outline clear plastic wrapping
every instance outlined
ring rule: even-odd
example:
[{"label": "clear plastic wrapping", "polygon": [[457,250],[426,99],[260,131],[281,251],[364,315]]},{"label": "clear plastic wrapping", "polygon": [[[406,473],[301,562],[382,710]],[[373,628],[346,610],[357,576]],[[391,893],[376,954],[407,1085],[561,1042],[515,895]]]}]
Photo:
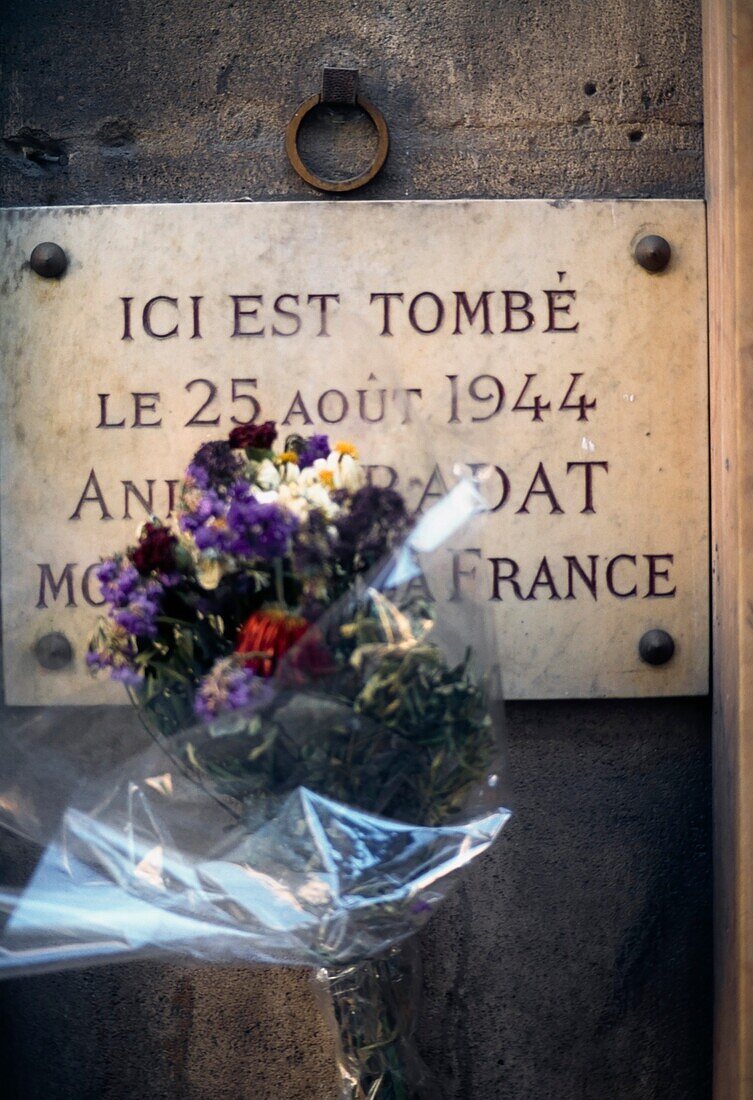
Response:
[{"label": "clear plastic wrapping", "polygon": [[[0,943],[0,970],[8,974],[169,953],[211,962],[258,963],[311,967],[335,1021],[344,1097],[396,1098],[419,1094],[426,1081],[410,1048],[410,995],[397,948],[427,922],[468,865],[490,846],[509,817],[501,754],[502,702],[496,647],[484,609],[467,602],[448,613],[426,601],[427,579],[444,562],[450,538],[469,523],[483,521],[484,504],[477,484],[465,478],[392,544],[388,555],[352,579],[340,596],[313,617],[271,667],[262,644],[221,660],[194,691],[191,718],[179,685],[166,691],[134,686],[134,709],[117,732],[111,708],[90,714],[77,739],[54,738],[61,708],[8,716],[0,778],[0,811],[4,825],[46,847],[25,890],[2,892],[8,917]],[[216,702],[232,690],[242,704],[224,712]],[[103,664],[100,648],[91,663]],[[144,727],[134,735],[136,715]]]},{"label": "clear plastic wrapping", "polygon": [[420,1057],[413,1040],[421,994],[421,958],[413,940],[409,945],[392,949],[381,957],[337,968],[318,968],[314,973],[314,984],[319,1002],[335,1039],[335,1049],[343,1100],[361,1100],[372,1097],[382,1100],[398,1100],[413,1095],[439,1098],[442,1094],[440,1083]]}]

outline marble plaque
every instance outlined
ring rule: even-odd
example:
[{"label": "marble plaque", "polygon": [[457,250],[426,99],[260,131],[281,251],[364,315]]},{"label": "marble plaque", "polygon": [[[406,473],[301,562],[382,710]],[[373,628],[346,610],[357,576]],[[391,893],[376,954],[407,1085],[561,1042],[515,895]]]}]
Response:
[{"label": "marble plaque", "polygon": [[[93,569],[100,556],[126,544],[150,510],[164,517],[174,510],[181,472],[197,445],[251,419],[276,419],[282,434],[320,432],[359,443],[374,480],[402,488],[412,506],[424,510],[441,496],[457,463],[490,466],[487,488],[494,509],[478,529],[455,536],[434,582],[434,597],[450,615],[471,595],[481,601],[496,625],[508,698],[539,698],[682,695],[706,693],[708,652],[708,418],[704,207],[701,201],[492,201],[252,203],[4,210],[0,215],[4,240],[0,351],[2,355],[2,630],[6,700],[19,705],[122,701],[119,687],[92,681],[83,660],[99,597]],[[49,240],[63,246],[70,263],[62,279],[42,279],[28,265],[34,246]],[[668,269],[652,275],[634,261],[634,245],[651,232],[672,243]],[[676,642],[673,659],[657,668],[640,660],[638,641],[652,627],[667,630]],[[40,638],[61,633],[72,644],[73,660],[60,657],[40,663]]]}]

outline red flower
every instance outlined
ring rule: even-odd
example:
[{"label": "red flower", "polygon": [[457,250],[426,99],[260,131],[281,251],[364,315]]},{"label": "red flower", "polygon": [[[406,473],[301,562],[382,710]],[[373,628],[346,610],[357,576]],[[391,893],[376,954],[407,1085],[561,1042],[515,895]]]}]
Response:
[{"label": "red flower", "polygon": [[145,575],[152,572],[170,573],[175,567],[175,549],[177,545],[177,538],[166,528],[156,524],[146,523],[138,545],[130,553],[131,560],[140,574]]},{"label": "red flower", "polygon": [[325,642],[318,627],[312,626],[291,653],[284,666],[283,683],[303,685],[307,680],[333,674],[338,668],[331,651]]},{"label": "red flower", "polygon": [[231,431],[229,441],[232,448],[239,449],[269,450],[277,436],[276,424],[271,420],[258,425],[251,424],[238,426]]},{"label": "red flower", "polygon": [[310,624],[305,620],[278,609],[268,609],[254,612],[240,629],[236,646],[236,653],[249,655],[245,662],[246,666],[262,677],[269,677],[274,673],[280,658],[303,636]]}]

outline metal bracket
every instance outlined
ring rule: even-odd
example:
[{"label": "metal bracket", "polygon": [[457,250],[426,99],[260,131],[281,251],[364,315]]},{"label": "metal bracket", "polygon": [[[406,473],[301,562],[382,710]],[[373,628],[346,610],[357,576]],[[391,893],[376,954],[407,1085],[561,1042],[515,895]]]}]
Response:
[{"label": "metal bracket", "polygon": [[359,74],[358,69],[346,68],[324,67],[322,71],[320,102],[328,104],[343,104],[356,105],[357,101]]}]

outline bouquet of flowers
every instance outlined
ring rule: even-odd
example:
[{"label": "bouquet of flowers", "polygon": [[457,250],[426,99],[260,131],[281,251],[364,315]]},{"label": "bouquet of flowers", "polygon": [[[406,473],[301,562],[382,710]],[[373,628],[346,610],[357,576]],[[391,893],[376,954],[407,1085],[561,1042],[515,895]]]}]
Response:
[{"label": "bouquet of flowers", "polygon": [[32,944],[50,957],[51,912],[88,959],[118,952],[174,950],[204,959],[272,962],[313,966],[335,1022],[343,1097],[400,1100],[420,1093],[422,1074],[409,1045],[410,1007],[400,993],[409,986],[397,947],[425,922],[465,864],[487,848],[509,816],[500,802],[498,758],[500,692],[487,648],[468,643],[479,632],[450,626],[427,597],[425,569],[449,535],[484,508],[474,484],[464,480],[416,522],[398,492],[369,484],[353,444],[291,434],[276,451],[277,427],[271,422],[235,428],[228,439],[203,443],[186,470],[175,529],[153,517],[140,529],[136,544],[102,561],[97,573],[105,608],[86,657],[93,671],[123,682],[153,744],[125,765],[87,785],[67,809],[60,832],[6,930],[5,961]]}]

